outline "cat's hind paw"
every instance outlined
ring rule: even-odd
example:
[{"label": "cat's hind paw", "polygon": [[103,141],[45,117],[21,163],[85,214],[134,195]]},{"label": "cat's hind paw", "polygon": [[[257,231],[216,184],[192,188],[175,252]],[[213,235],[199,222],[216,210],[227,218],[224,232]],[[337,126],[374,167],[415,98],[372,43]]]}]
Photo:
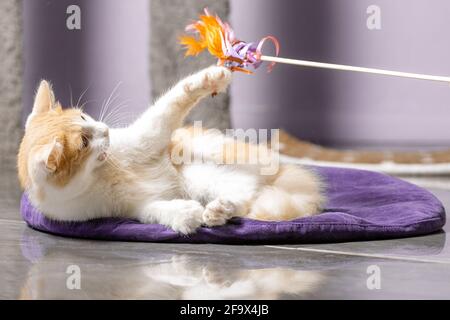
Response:
[{"label": "cat's hind paw", "polygon": [[234,216],[236,213],[236,206],[230,201],[218,198],[209,203],[206,207],[203,213],[203,224],[209,227],[222,225],[226,224],[227,220]]},{"label": "cat's hind paw", "polygon": [[199,202],[193,200],[189,201],[186,201],[185,204],[176,215],[173,220],[170,226],[173,230],[177,232],[185,235],[193,233],[201,226],[203,221],[202,219],[202,215],[204,208]]}]

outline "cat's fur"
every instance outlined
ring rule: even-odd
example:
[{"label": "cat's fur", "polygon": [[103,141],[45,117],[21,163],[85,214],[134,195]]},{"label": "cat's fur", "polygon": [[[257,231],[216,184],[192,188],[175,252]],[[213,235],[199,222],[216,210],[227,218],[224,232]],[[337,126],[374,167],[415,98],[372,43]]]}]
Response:
[{"label": "cat's fur", "polygon": [[283,166],[274,174],[262,175],[258,172],[259,165],[227,164],[218,164],[213,161],[189,164],[174,163],[172,149],[195,153],[197,146],[206,151],[206,156],[213,160],[234,157],[233,152],[225,152],[225,144],[234,143],[248,149],[266,147],[233,142],[218,134],[191,135],[192,131],[181,128],[184,118],[199,100],[217,92],[225,91],[231,80],[231,72],[223,67],[212,66],[182,80],[162,97],[128,128],[110,129],[103,123],[96,121],[77,108],[63,109],[56,101],[49,82],[42,81],[37,92],[32,112],[27,120],[24,137],[18,154],[18,171],[20,182],[33,204],[49,218],[68,221],[81,221],[94,218],[116,216],[133,218],[145,223],[160,223],[184,234],[192,233],[201,225],[211,226],[222,225],[232,216],[248,216],[255,219],[274,220],[285,220],[314,214],[320,211],[323,200],[320,181],[312,171],[298,166]]}]

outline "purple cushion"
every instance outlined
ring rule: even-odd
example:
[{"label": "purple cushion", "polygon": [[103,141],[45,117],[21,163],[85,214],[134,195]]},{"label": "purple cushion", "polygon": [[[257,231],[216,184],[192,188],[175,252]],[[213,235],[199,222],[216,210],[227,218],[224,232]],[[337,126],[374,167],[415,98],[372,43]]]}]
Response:
[{"label": "purple cushion", "polygon": [[232,218],[227,225],[211,228],[202,227],[194,234],[185,237],[159,224],[143,224],[133,220],[112,218],[97,219],[86,222],[63,222],[53,221],[47,218],[31,205],[25,193],[22,198],[21,205],[22,216],[29,226],[38,230],[58,235],[71,237],[108,240],[161,242],[221,243],[234,244],[305,243],[333,242],[384,239],[423,235],[440,230],[445,225],[445,210],[439,200],[426,190],[396,178],[373,172],[360,170],[320,167],[313,167],[327,183],[327,203],[322,214],[290,221],[276,222],[257,221],[243,218]]}]

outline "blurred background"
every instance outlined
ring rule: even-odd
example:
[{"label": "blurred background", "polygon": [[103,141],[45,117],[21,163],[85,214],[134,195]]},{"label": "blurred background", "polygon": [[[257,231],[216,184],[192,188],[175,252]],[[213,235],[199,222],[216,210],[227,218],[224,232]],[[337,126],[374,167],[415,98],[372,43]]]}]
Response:
[{"label": "blurred background", "polygon": [[[0,5],[0,169],[1,207],[16,205],[20,194],[15,175],[15,159],[24,121],[31,109],[35,89],[39,80],[45,78],[53,82],[57,98],[65,106],[80,103],[94,117],[98,116],[103,102],[112,96],[110,126],[122,126],[134,120],[146,107],[172,84],[189,73],[214,63],[214,59],[205,53],[198,58],[186,58],[176,38],[183,33],[185,25],[198,17],[204,7],[230,21],[240,39],[255,41],[268,34],[276,36],[281,44],[282,57],[440,75],[450,75],[450,45],[448,41],[450,1],[436,0],[431,4],[423,0],[303,0],[83,0],[1,0]],[[450,88],[443,84],[362,74],[277,65],[269,75],[262,67],[253,75],[236,74],[228,95],[220,95],[195,109],[189,119],[202,120],[205,126],[221,128],[281,128],[301,139],[328,146],[380,148],[423,148],[446,147],[450,145]],[[80,28],[69,27],[68,20],[75,12],[67,9],[74,5],[79,8]],[[273,53],[268,45],[267,54]]]}]

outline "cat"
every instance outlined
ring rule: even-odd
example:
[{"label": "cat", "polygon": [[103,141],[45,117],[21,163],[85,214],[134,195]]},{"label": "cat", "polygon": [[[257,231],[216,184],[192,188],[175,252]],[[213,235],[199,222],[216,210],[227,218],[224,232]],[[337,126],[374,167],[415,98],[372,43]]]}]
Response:
[{"label": "cat", "polygon": [[[225,67],[211,66],[183,79],[159,99],[134,122],[126,128],[110,128],[105,124],[95,120],[78,108],[63,108],[56,100],[50,83],[42,80],[37,90],[32,111],[26,120],[25,131],[18,154],[18,177],[32,204],[48,218],[63,221],[82,221],[104,217],[119,217],[136,219],[143,223],[159,223],[185,235],[195,232],[202,225],[209,227],[223,225],[232,217],[239,216],[262,220],[287,220],[319,213],[324,203],[323,182],[312,169],[291,165],[280,166],[277,171],[266,175],[259,174],[259,164],[223,164],[210,161],[235,157],[234,152],[225,152],[226,144],[237,145],[248,151],[254,148],[265,148],[263,145],[253,145],[224,138],[221,134],[204,132],[199,135],[192,135],[193,130],[182,128],[183,120],[198,101],[208,96],[225,91],[232,79],[232,72]],[[187,164],[174,161],[173,151],[196,153],[196,148],[203,149],[209,161]],[[274,153],[266,148],[269,157]]]}]

